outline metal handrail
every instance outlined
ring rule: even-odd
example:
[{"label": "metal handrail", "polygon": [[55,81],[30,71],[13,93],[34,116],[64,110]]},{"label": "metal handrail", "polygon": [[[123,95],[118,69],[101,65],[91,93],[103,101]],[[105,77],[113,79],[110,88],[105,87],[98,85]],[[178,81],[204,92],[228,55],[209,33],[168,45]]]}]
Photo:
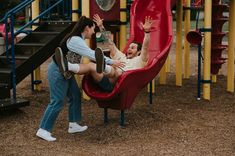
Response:
[{"label": "metal handrail", "polygon": [[6,28],[5,27],[6,35],[6,48],[7,62],[9,62],[8,46],[8,35],[7,24],[7,20],[10,16],[10,22],[11,40],[11,45],[12,67],[12,82],[13,94],[13,98],[16,99],[16,71],[15,56],[15,52],[14,37],[21,32],[27,27],[31,25],[37,20],[47,13],[56,6],[64,0],[60,0],[37,16],[37,17],[26,24],[19,29],[18,31],[14,32],[14,15],[33,2],[35,0],[27,0],[23,2],[19,5],[20,6],[13,8],[16,10],[10,10],[5,16],[3,20],[5,20]]},{"label": "metal handrail", "polygon": [[12,12],[22,6],[28,2],[30,1],[28,0],[26,0],[24,1],[13,8],[6,13],[4,17],[0,20],[0,23],[4,21],[6,20],[4,19],[7,19]]},{"label": "metal handrail", "polygon": [[17,31],[16,30],[15,35],[17,35],[23,30],[30,25],[31,25],[37,20],[43,16],[56,6],[63,1],[65,0],[60,0],[58,1],[53,5],[46,10],[44,11],[40,14],[34,19],[29,22],[23,26]]},{"label": "metal handrail", "polygon": [[[6,57],[8,63],[9,61],[9,55],[8,51],[9,47],[8,38],[8,30],[7,28],[8,24],[8,20],[9,16],[10,18],[15,14],[20,11],[27,6],[33,2],[35,0],[27,0],[23,2],[18,5],[14,8],[10,10],[10,11],[6,13],[5,17],[3,18],[5,25],[5,32],[6,38],[5,36],[6,48]],[[10,24],[10,30],[11,28],[13,29],[14,27],[14,23],[12,28]],[[14,38],[15,35],[10,34],[12,35],[10,36]],[[10,22],[14,22],[14,18],[12,21],[12,18]]]}]

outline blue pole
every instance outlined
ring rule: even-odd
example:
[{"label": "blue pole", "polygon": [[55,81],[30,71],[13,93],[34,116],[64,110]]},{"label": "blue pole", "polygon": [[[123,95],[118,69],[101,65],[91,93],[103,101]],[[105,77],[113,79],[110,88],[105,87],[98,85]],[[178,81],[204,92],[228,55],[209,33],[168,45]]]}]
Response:
[{"label": "blue pole", "polygon": [[121,110],[120,119],[120,126],[124,126],[125,121],[124,110]]},{"label": "blue pole", "polygon": [[104,123],[107,124],[108,122],[108,108],[106,106],[104,109]]},{"label": "blue pole", "polygon": [[15,37],[14,32],[14,14],[12,14],[10,19],[11,21],[10,23],[11,27],[10,25],[11,37],[11,52],[12,60],[11,58],[12,62],[11,60],[12,65],[11,63],[12,73],[12,81],[13,95],[14,101],[16,98],[16,71],[15,67],[16,68],[15,62],[15,58],[14,49],[15,51],[14,47],[15,49],[14,44],[14,35]]},{"label": "blue pole", "polygon": [[197,87],[198,91],[197,96],[197,100],[200,100],[201,90],[201,42],[198,46],[198,80]]}]

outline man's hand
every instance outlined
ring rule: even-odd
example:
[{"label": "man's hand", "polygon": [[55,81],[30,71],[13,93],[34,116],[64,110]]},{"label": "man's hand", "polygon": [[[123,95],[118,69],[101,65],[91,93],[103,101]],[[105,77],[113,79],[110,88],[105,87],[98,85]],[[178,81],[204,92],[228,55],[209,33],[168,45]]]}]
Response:
[{"label": "man's hand", "polygon": [[142,24],[142,26],[145,32],[150,32],[151,30],[152,25],[153,21],[152,18],[153,17],[147,16],[145,18],[145,22],[146,23]]},{"label": "man's hand", "polygon": [[102,20],[98,14],[94,14],[93,19],[94,22],[96,23],[100,30],[104,30],[103,22],[103,18]]}]

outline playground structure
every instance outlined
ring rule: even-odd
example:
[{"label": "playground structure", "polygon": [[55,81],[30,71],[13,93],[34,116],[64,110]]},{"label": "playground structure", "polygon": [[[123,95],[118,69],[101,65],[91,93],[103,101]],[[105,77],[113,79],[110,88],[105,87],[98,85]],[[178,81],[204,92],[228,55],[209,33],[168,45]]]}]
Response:
[{"label": "playground structure", "polygon": [[145,16],[151,16],[154,20],[154,24],[151,33],[149,49],[149,57],[150,59],[147,66],[142,69],[128,71],[122,74],[116,83],[114,88],[111,93],[103,92],[98,87],[96,83],[92,83],[92,79],[88,74],[83,80],[83,88],[88,95],[93,98],[97,100],[98,105],[102,108],[104,108],[105,117],[105,121],[107,121],[107,108],[121,110],[121,125],[125,124],[124,123],[124,110],[131,107],[135,98],[141,89],[148,83],[157,75],[164,63],[166,59],[173,39],[172,26],[172,21],[171,10],[169,1],[162,2],[154,0],[150,0],[148,1],[137,1],[133,2],[131,10],[130,37],[126,45],[126,49],[132,41],[143,42],[144,34],[140,23],[144,21]]},{"label": "playground structure", "polygon": [[[230,1],[229,6],[229,19],[222,16],[223,13],[226,9],[226,5],[224,5],[218,0],[211,1],[204,1],[202,9],[204,8],[204,26],[202,29],[204,32],[204,50],[203,57],[204,55],[203,68],[203,79],[198,80],[203,84],[203,99],[210,100],[210,82],[216,82],[216,75],[212,75],[217,73],[223,62],[224,64],[224,59],[214,51],[218,51],[218,48],[221,52],[225,46],[221,45],[220,41],[222,38],[224,33],[220,32],[225,21],[229,20],[228,55],[227,66],[228,64],[227,83],[227,91],[234,93],[234,37],[230,34],[234,34],[234,1]],[[176,9],[177,7],[176,13],[177,11],[176,38],[176,86],[182,86],[182,74],[187,80],[190,75],[189,64],[190,53],[189,44],[186,40],[186,36],[190,30],[190,10],[194,9],[198,9],[197,7],[191,6],[191,1],[187,0],[184,7],[182,1],[178,0]],[[184,75],[182,71],[182,36],[182,23],[183,7],[185,10],[185,19],[184,32],[185,30],[184,36],[185,40],[184,45]],[[196,36],[191,36],[195,41],[201,37],[197,35],[197,39]],[[212,13],[212,8],[220,8],[213,11]],[[214,47],[215,43],[218,46]]]},{"label": "playground structure", "polygon": [[[42,80],[34,78],[33,71],[49,58],[52,55],[55,48],[61,40],[68,32],[73,26],[73,23],[69,22],[50,22],[38,21],[38,19],[44,16],[47,12],[55,7],[64,0],[58,1],[40,14],[36,15],[34,14],[38,11],[33,11],[32,20],[27,23],[16,31],[14,29],[15,15],[20,11],[26,7],[30,5],[36,5],[34,0],[29,1],[27,0],[21,3],[14,8],[7,12],[1,22],[4,22],[5,28],[3,37],[5,38],[6,51],[0,56],[0,90],[1,94],[0,97],[1,109],[14,108],[20,107],[24,106],[29,105],[29,101],[22,99],[16,98],[16,85],[31,73],[32,84],[40,84]],[[23,32],[29,34],[24,38],[16,43],[14,39],[18,34]],[[33,31],[24,29],[29,26],[34,24]],[[10,23],[8,24],[9,19]],[[37,28],[34,26],[37,25]],[[11,43],[11,46],[8,44]]]},{"label": "playground structure", "polygon": [[[32,77],[32,84],[36,84],[36,89],[40,89],[40,69],[33,75],[33,70],[38,68],[44,61],[52,55],[55,47],[64,35],[72,26],[70,22],[46,22],[38,21],[39,18],[44,16],[48,12],[46,8],[40,15],[39,12],[40,5],[38,0],[32,0],[30,1],[24,1],[17,7],[11,10],[5,19],[11,18],[12,23],[11,27],[13,27],[14,21],[13,17],[17,10],[23,9],[27,6],[32,5],[32,21],[30,21],[21,29],[17,32],[11,32],[11,37],[23,31],[27,26],[32,25],[35,30],[29,33],[29,35],[9,49],[7,48],[6,52],[1,55],[0,66],[0,76],[1,106],[5,107],[18,107],[17,103],[22,106],[29,102],[27,101],[16,100],[16,84],[22,80],[31,73]],[[217,49],[213,51],[218,51],[218,46],[221,52],[225,47],[220,45],[223,34],[220,29],[213,29],[213,20],[221,17],[224,7],[218,6],[222,11],[218,13],[217,18],[213,18],[211,13],[212,3],[215,5],[221,5],[218,0],[214,0],[211,2],[205,1],[204,4],[204,13],[205,17],[204,28],[206,30],[204,33],[204,64],[203,73],[203,98],[210,101],[211,65],[216,64],[216,71],[224,61],[219,55],[211,55],[212,43],[218,45]],[[189,44],[186,40],[184,45],[185,55],[185,70],[183,75],[182,72],[182,31],[183,1],[181,0],[171,0],[172,7],[176,3],[177,20],[176,31],[176,86],[182,86],[182,77],[184,74],[184,78],[189,78],[190,74],[189,67],[189,50]],[[229,34],[234,34],[234,18],[235,2],[231,0],[230,7],[229,26],[228,61],[228,74],[227,87],[229,92],[234,92],[234,36]],[[119,16],[120,27],[112,31],[116,33],[115,41],[119,41],[119,49],[123,50],[125,46],[129,44],[129,41],[126,45],[126,10],[127,4],[125,0],[122,0],[118,6]],[[91,17],[92,15],[92,0],[89,1],[85,0],[80,1],[76,0],[71,0],[72,6],[68,7],[72,11],[67,11],[67,14],[72,14],[72,21],[77,21],[79,18],[79,13]],[[132,97],[130,97],[129,104],[125,106],[117,105],[112,106],[108,101],[106,104],[99,103],[99,106],[106,108],[113,108],[121,110],[121,122],[123,125],[123,113],[124,109],[130,108],[136,95],[134,92]],[[185,0],[185,35],[190,31],[190,9],[192,9],[190,0]],[[135,24],[131,24],[131,32],[130,41],[134,39],[140,40],[143,35],[138,27],[135,27]],[[139,90],[156,76],[164,62],[167,56],[163,56],[161,64],[142,85],[135,90]],[[161,72],[161,77],[162,83],[165,83],[167,69],[167,65],[164,65]],[[102,98],[109,98],[113,96],[118,92],[115,90],[110,94],[99,93]],[[138,17],[132,14],[133,17],[131,23],[139,22],[143,17],[139,18],[140,13]],[[65,1],[61,0],[53,4],[47,5],[52,9]],[[148,3],[138,0],[133,3],[133,8],[137,7],[138,5]],[[211,42],[211,29],[215,36],[219,36],[217,40]],[[118,81],[121,82],[127,79],[124,76]],[[124,82],[126,83],[120,83],[124,88],[129,81]],[[42,39],[42,34],[47,34],[47,38]],[[170,5],[168,0],[166,6],[160,9],[166,8]],[[161,44],[159,45],[168,47],[168,44],[159,43]],[[91,92],[87,92],[91,97],[95,97]],[[157,1],[150,0],[154,6]],[[10,90],[13,89],[13,97],[11,97]],[[165,55],[167,55],[167,50],[162,50]],[[148,9],[142,14],[152,14],[146,12],[150,9]],[[8,40],[6,40],[6,47],[8,47]],[[133,71],[134,78],[136,77],[135,72]],[[215,81],[215,75],[211,78]],[[48,15],[46,19],[51,19]],[[14,44],[14,39],[10,41]],[[84,84],[88,80],[84,79]],[[113,101],[117,103],[123,101]],[[165,21],[161,19],[161,22],[167,22]],[[223,24],[219,25],[221,29]],[[9,51],[11,51],[11,56],[9,55]],[[216,74],[218,72],[213,72],[212,74]],[[107,109],[104,110],[107,114]],[[106,25],[111,24],[107,22]],[[4,31],[8,34],[7,30]],[[89,87],[88,85],[83,88]],[[226,21],[222,19],[222,22]],[[167,28],[171,28],[168,25]],[[37,44],[34,42],[40,42]],[[155,61],[155,65],[158,65]]]}]

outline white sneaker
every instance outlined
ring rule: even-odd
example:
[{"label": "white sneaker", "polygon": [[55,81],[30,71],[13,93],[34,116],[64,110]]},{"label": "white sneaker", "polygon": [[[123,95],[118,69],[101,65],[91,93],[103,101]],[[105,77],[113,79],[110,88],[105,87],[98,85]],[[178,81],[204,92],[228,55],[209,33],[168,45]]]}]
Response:
[{"label": "white sneaker", "polygon": [[37,136],[47,141],[54,141],[57,139],[53,137],[52,137],[50,132],[49,132],[45,130],[40,128],[40,130],[39,128],[36,134],[36,136]]},{"label": "white sneaker", "polygon": [[86,126],[80,126],[80,125],[76,123],[71,123],[70,121],[69,126],[68,133],[73,133],[82,132],[86,130],[87,130],[88,127]]}]

